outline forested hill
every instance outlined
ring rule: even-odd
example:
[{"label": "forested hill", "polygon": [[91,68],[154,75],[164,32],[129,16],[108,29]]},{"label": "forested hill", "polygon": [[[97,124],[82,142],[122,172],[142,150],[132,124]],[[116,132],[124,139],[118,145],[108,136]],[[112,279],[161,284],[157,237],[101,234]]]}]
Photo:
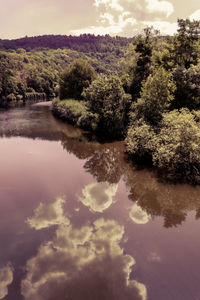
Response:
[{"label": "forested hill", "polygon": [[122,37],[116,36],[118,37],[112,37],[108,35],[102,36],[99,35],[97,36],[89,34],[84,34],[79,36],[55,35],[47,35],[31,37],[25,37],[17,39],[10,40],[0,39],[0,48],[5,50],[10,49],[15,49],[22,48],[28,50],[39,48],[47,48],[51,49],[66,48],[86,53],[91,52],[109,52],[115,50],[117,55],[121,48],[128,45],[132,40],[131,38]]},{"label": "forested hill", "polygon": [[97,73],[112,74],[119,73],[120,62],[124,57],[130,45],[131,39],[120,37],[101,36],[87,35],[86,34],[78,37],[73,36],[51,35],[32,37],[26,37],[21,39],[11,40],[0,40],[0,106],[5,103],[23,99],[30,99],[47,98],[57,96],[60,75],[67,66],[78,58],[88,61],[94,68]]}]

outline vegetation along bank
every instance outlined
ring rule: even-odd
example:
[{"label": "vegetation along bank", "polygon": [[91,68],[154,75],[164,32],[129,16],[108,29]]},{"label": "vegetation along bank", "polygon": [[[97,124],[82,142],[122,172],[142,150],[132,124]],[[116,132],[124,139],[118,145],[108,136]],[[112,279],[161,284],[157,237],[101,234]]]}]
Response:
[{"label": "vegetation along bank", "polygon": [[107,140],[118,139],[125,140],[127,153],[134,161],[151,164],[157,168],[162,176],[174,181],[189,182],[195,184],[200,184],[200,22],[180,19],[178,23],[178,30],[176,36],[160,36],[158,32],[150,28],[146,28],[143,34],[136,36],[132,39],[106,36],[82,35],[78,37],[56,36],[52,35],[14,40],[0,40],[0,106],[20,101],[55,98],[51,109],[55,115],[77,126],[93,132],[98,136]]},{"label": "vegetation along bank", "polygon": [[146,28],[143,35],[136,36],[126,49],[123,56],[118,59],[116,72],[103,73],[96,70],[88,60],[79,59],[72,62],[60,76],[59,89],[59,97],[53,101],[52,110],[54,114],[79,127],[89,130],[106,139],[125,139],[127,153],[134,161],[151,164],[156,167],[160,175],[170,180],[200,184],[200,22],[179,19],[178,24],[178,30],[176,36],[160,36],[158,32],[150,28]]}]

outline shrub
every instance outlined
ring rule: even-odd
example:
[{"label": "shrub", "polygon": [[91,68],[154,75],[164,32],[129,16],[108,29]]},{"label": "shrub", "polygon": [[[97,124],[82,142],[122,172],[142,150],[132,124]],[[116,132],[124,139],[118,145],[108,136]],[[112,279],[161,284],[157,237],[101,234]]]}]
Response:
[{"label": "shrub", "polygon": [[157,137],[157,143],[153,155],[153,163],[157,166],[162,169],[167,170],[168,176],[175,177],[184,181],[189,181],[193,183],[200,182],[200,128],[198,124],[195,120],[195,116],[186,109],[182,109],[181,111],[175,110],[170,112],[163,115],[163,119],[161,124],[161,128],[160,132]]},{"label": "shrub", "polygon": [[152,153],[154,150],[156,135],[152,127],[148,124],[144,122],[145,121],[141,119],[135,123],[134,126],[130,126],[128,132],[126,140],[126,148],[128,153],[132,156],[134,156],[138,158],[142,158],[151,159],[152,157]]}]

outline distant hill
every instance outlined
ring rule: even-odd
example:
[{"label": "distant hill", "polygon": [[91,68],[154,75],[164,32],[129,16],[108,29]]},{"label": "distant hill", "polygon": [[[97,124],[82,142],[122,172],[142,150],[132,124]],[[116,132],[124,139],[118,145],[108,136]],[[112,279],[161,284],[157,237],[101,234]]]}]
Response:
[{"label": "distant hill", "polygon": [[31,37],[25,37],[17,39],[10,40],[4,39],[0,39],[0,49],[6,50],[11,49],[15,49],[22,48],[26,50],[29,50],[37,48],[47,48],[51,49],[66,48],[86,53],[91,52],[98,52],[102,53],[115,51],[118,56],[122,48],[128,45],[132,40],[132,38],[121,37],[117,36],[116,37],[112,37],[108,35],[102,36],[99,35],[97,36],[89,34],[84,34],[79,36],[55,35],[47,35]]},{"label": "distant hill", "polygon": [[28,99],[48,98],[57,96],[58,92],[59,80],[61,72],[73,61],[78,58],[86,60],[93,66],[97,73],[112,74],[118,74],[119,70],[119,61],[123,59],[132,39],[122,37],[98,36],[84,34],[78,37],[73,36],[55,35],[48,35],[33,37],[25,37],[20,39],[10,40],[0,40],[0,104],[15,100]]}]

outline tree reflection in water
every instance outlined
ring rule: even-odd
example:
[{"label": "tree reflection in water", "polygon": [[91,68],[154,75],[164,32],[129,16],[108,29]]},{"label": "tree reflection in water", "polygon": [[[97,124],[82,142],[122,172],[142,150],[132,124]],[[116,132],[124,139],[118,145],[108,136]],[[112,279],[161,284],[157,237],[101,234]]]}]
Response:
[{"label": "tree reflection in water", "polygon": [[48,140],[57,140],[61,141],[63,148],[77,157],[85,160],[84,166],[85,170],[91,174],[99,182],[107,182],[111,184],[115,184],[119,183],[120,179],[123,179],[129,190],[129,200],[137,202],[137,206],[141,207],[142,211],[153,218],[157,216],[162,216],[164,220],[164,227],[170,227],[179,225],[186,221],[187,213],[191,211],[196,211],[196,218],[198,219],[200,215],[200,187],[194,187],[187,185],[169,184],[160,182],[153,171],[149,170],[138,170],[124,159],[124,146],[123,142],[102,143],[98,143],[95,138],[80,130],[55,119],[50,113],[48,107],[37,107],[37,105],[29,109],[18,109],[2,112],[0,116],[0,136],[21,136],[33,138],[38,138]]},{"label": "tree reflection in water", "polygon": [[123,142],[117,142],[100,144],[96,142],[89,142],[85,139],[68,139],[62,142],[64,148],[78,157],[86,160],[84,167],[86,171],[93,175],[98,182],[109,182],[110,184],[117,183],[122,179],[123,179],[129,190],[129,199],[137,203],[137,206],[141,208],[142,212],[152,218],[159,216],[163,217],[165,227],[167,228],[180,225],[186,220],[187,213],[191,211],[196,211],[196,218],[199,218],[200,204],[200,188],[181,184],[171,184],[160,182],[153,170],[139,170],[126,160],[124,154],[124,146]]}]

